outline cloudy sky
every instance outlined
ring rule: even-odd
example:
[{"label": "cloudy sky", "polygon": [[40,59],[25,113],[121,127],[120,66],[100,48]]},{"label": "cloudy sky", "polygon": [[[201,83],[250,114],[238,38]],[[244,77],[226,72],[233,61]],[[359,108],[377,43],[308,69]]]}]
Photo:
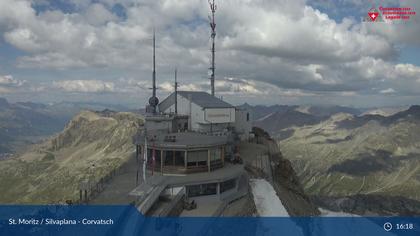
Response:
[{"label": "cloudy sky", "polygon": [[[420,104],[420,6],[420,1],[414,0],[397,1],[389,0],[374,1],[362,0],[216,0],[218,7],[216,15],[217,28],[216,57],[216,94],[235,104],[246,102],[253,104],[336,104],[362,107]],[[174,69],[178,67],[178,77],[182,90],[209,90],[208,72],[210,53],[210,35],[207,16],[209,11],[207,0],[0,0],[0,97],[5,97],[12,101],[56,102],[63,101],[88,101],[120,104],[133,107],[143,107],[150,94],[152,51],[152,31],[156,28],[157,44],[157,76],[161,100],[172,91]],[[362,20],[373,5],[388,7],[404,6],[413,8],[418,14],[407,21],[388,21],[377,23],[366,22]]]}]

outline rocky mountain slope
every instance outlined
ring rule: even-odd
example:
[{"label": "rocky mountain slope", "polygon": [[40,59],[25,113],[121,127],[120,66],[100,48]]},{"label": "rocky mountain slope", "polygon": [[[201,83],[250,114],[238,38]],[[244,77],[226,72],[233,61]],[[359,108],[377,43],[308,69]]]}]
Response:
[{"label": "rocky mountain slope", "polygon": [[420,106],[412,106],[407,110],[386,117],[378,115],[355,116],[350,114],[341,113],[334,115],[330,118],[317,124],[300,127],[292,127],[288,128],[291,135],[279,143],[285,157],[291,160],[307,192],[313,195],[341,197],[353,195],[366,195],[397,196],[420,201]]},{"label": "rocky mountain slope", "polygon": [[254,122],[255,126],[262,128],[265,130],[269,130],[271,135],[275,138],[279,139],[283,139],[289,136],[291,133],[283,129],[294,126],[300,127],[300,126],[316,124],[322,121],[325,117],[319,117],[309,114],[300,112],[293,109],[284,111],[278,111],[270,114]]},{"label": "rocky mountain slope", "polygon": [[396,107],[391,107],[373,108],[369,109],[363,112],[361,115],[376,115],[387,116],[391,116],[399,112],[409,109],[409,107],[407,106],[402,106],[398,107],[398,106]]},{"label": "rocky mountain slope", "polygon": [[53,112],[48,110],[46,105],[31,103],[30,102],[24,103],[18,103],[10,104],[6,99],[0,98],[0,155],[3,153],[13,153],[25,145],[33,143],[46,136],[61,131],[67,121],[64,117],[53,114]]},{"label": "rocky mountain slope", "polygon": [[129,109],[120,106],[116,106],[93,103],[83,103],[61,102],[53,104],[44,104],[29,102],[23,102],[9,103],[5,98],[0,98],[0,159],[4,159],[16,153],[20,154],[27,146],[41,141],[49,136],[61,131],[65,125],[73,117],[81,111],[85,109],[94,110],[102,110],[108,108],[118,111],[125,111]]},{"label": "rocky mountain slope", "polygon": [[301,127],[307,125],[314,125],[326,120],[333,115],[339,113],[346,113],[354,115],[360,115],[362,111],[355,108],[339,106],[292,106],[284,105],[262,106],[252,106],[245,104],[241,106],[252,111],[254,118],[254,125],[268,131],[273,138],[280,140],[285,139],[291,136],[293,132],[288,127]]},{"label": "rocky mountain slope", "polygon": [[[271,138],[268,133],[261,129],[254,126],[253,131],[258,143],[242,143],[239,147],[241,155],[245,162],[247,170],[251,178],[264,177],[273,187],[286,210],[290,216],[313,216],[320,215],[319,211],[305,192],[301,183],[290,161],[283,156],[276,141]],[[265,165],[258,165],[258,158],[263,156],[267,155],[270,163]],[[255,162],[257,158],[257,164]]]},{"label": "rocky mountain slope", "polygon": [[83,111],[72,119],[61,133],[40,144],[34,145],[26,152],[18,157],[0,161],[0,187],[2,191],[0,198],[0,203],[55,203],[78,199],[78,191],[80,183],[84,181],[94,181],[104,176],[127,160],[136,151],[131,139],[143,124],[142,118],[132,113],[102,112]]}]

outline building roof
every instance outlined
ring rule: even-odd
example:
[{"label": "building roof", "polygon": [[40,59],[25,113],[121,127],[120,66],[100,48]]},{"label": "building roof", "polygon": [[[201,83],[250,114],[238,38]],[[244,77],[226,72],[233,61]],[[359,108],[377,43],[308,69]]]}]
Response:
[{"label": "building roof", "polygon": [[[194,103],[203,108],[232,108],[234,107],[230,104],[218,98],[213,96],[206,92],[200,91],[178,91],[178,94],[183,97],[187,99],[191,99],[191,102]],[[159,104],[159,108],[161,111],[166,109],[176,102],[175,101],[174,97],[175,97],[174,93],[170,95]]]},{"label": "building roof", "polygon": [[230,104],[214,96],[213,96],[206,92],[198,91],[197,92],[191,91],[180,91],[177,93],[188,99],[191,97],[192,102],[204,108],[232,108],[234,107]]}]

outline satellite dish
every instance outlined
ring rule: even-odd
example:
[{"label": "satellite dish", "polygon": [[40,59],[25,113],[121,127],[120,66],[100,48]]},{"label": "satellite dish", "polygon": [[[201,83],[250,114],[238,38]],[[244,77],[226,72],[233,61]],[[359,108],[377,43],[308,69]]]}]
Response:
[{"label": "satellite dish", "polygon": [[149,104],[154,107],[158,105],[159,103],[159,99],[156,97],[153,97],[149,98]]}]

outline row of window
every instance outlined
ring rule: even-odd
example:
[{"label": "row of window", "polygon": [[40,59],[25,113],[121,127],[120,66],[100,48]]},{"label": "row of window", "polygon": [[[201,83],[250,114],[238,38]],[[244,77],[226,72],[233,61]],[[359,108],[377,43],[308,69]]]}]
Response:
[{"label": "row of window", "polygon": [[[213,195],[217,194],[217,187],[218,183],[207,183],[209,184],[205,184],[193,185],[187,186],[187,193],[188,197],[195,197],[200,196]],[[220,183],[220,193],[223,193],[227,191],[235,188],[236,184],[236,180],[235,179],[231,179]]]},{"label": "row of window", "polygon": [[[164,151],[163,156],[165,157],[164,162],[164,166],[185,166],[185,151]],[[199,151],[194,151],[188,152],[188,161],[187,166],[207,166],[208,154],[207,150],[201,150]],[[148,149],[148,161],[150,165],[153,160],[153,154],[155,157],[155,163],[161,163],[161,151],[157,150],[153,151],[152,149]],[[221,148],[215,149],[210,149],[210,161],[221,160]]]}]

